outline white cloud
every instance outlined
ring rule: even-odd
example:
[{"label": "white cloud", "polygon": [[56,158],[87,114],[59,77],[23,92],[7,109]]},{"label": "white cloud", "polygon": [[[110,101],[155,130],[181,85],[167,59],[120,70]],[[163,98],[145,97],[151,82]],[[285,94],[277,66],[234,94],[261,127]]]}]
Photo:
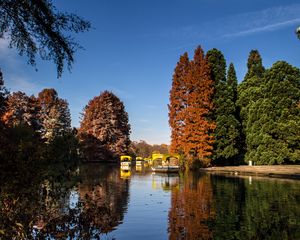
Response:
[{"label": "white cloud", "polygon": [[189,43],[178,48],[186,46],[193,45],[201,40],[216,40],[224,38],[231,38],[238,37],[265,32],[275,31],[290,26],[295,26],[295,30],[300,23],[299,12],[300,14],[300,4],[295,4],[293,5],[281,6],[269,8],[263,10],[238,14],[232,16],[203,23],[198,25],[184,26],[180,28],[167,31],[162,36],[185,42],[189,41]]},{"label": "white cloud", "polygon": [[296,19],[289,20],[282,22],[276,23],[263,26],[254,28],[251,28],[247,30],[233,33],[228,34],[224,34],[223,37],[236,37],[243,36],[251,34],[259,33],[260,32],[275,31],[279,29],[283,28],[287,26],[294,25],[298,23],[300,23],[300,18],[298,18]]}]

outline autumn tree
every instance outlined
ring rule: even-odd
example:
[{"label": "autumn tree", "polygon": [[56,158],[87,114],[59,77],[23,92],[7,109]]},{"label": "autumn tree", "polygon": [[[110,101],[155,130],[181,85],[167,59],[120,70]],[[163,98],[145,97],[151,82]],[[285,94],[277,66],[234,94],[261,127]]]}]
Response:
[{"label": "autumn tree", "polygon": [[38,102],[40,109],[40,114],[39,118],[41,122],[42,127],[41,132],[42,137],[48,141],[52,140],[56,137],[61,136],[66,133],[70,133],[71,129],[71,119],[70,112],[67,101],[58,97],[56,90],[52,89],[43,89],[38,95]]},{"label": "autumn tree", "polygon": [[199,46],[195,51],[194,58],[191,64],[191,69],[188,74],[186,79],[187,89],[187,100],[186,102],[187,106],[184,111],[185,119],[184,126],[183,146],[184,152],[187,157],[189,166],[192,166],[196,162],[193,160],[199,160],[202,165],[206,166],[210,165],[214,141],[213,132],[215,128],[215,124],[209,115],[213,109],[213,96],[214,92],[213,83],[211,76],[210,67],[207,58],[205,58],[202,48]]},{"label": "autumn tree", "polygon": [[176,153],[183,154],[183,137],[185,124],[185,113],[184,113],[187,103],[187,93],[186,78],[190,68],[190,62],[187,53],[184,53],[180,58],[179,62],[178,62],[173,75],[172,86],[170,93],[169,106],[168,104],[169,114],[169,123],[171,130],[171,141],[170,150],[172,153]]},{"label": "autumn tree", "polygon": [[5,124],[11,127],[20,125],[24,124],[28,126],[32,127],[33,130],[38,130],[42,127],[41,126],[39,119],[39,108],[37,103],[37,99],[33,96],[29,97],[25,93],[21,92],[15,92],[10,95],[9,96],[7,102],[6,111],[3,117],[3,120]]},{"label": "autumn tree", "polygon": [[83,117],[79,131],[81,136],[82,146],[83,152],[88,160],[106,160],[108,161],[117,159],[121,155],[128,153],[130,142],[129,136],[130,132],[130,126],[128,122],[128,115],[123,104],[120,99],[111,92],[105,90],[103,93],[89,101],[88,105],[84,108]]},{"label": "autumn tree", "polygon": [[7,35],[10,42],[9,47],[17,49],[20,55],[26,55],[28,59],[28,63],[35,66],[36,60],[36,54],[44,60],[52,60],[56,66],[58,77],[60,77],[63,71],[65,64],[70,68],[74,61],[74,54],[78,48],[80,48],[79,44],[74,41],[72,34],[87,31],[90,27],[90,23],[84,20],[75,14],[71,14],[58,11],[53,4],[51,0],[41,0],[37,1],[25,0],[0,0],[0,38],[4,38]]},{"label": "autumn tree", "polygon": [[272,68],[266,71],[263,83],[257,89],[257,99],[253,99],[249,105],[248,115],[246,125],[247,146],[246,161],[254,161],[258,164],[272,164],[293,163],[300,160],[300,84],[300,70],[292,66],[285,62],[280,61],[275,63]]}]

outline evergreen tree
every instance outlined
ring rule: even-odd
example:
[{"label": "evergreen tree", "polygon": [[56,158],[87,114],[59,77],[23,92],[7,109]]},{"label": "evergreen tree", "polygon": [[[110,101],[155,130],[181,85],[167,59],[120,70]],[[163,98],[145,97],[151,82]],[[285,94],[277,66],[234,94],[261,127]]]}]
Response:
[{"label": "evergreen tree", "polygon": [[128,122],[128,115],[123,104],[118,97],[111,92],[105,91],[98,96],[91,100],[85,108],[84,111],[79,132],[80,132],[83,149],[84,157],[88,158],[88,160],[116,160],[121,155],[128,153],[130,142],[129,136],[130,132],[130,126]]},{"label": "evergreen tree", "polygon": [[249,55],[247,66],[248,70],[244,78],[244,79],[238,87],[238,94],[237,105],[239,112],[239,116],[242,126],[241,143],[243,147],[241,148],[243,156],[247,150],[246,137],[247,139],[247,120],[249,113],[249,106],[252,101],[256,101],[260,97],[260,87],[264,80],[263,76],[265,71],[265,69],[262,64],[262,60],[260,55],[257,50],[252,50]]},{"label": "evergreen tree", "polygon": [[204,57],[204,53],[200,45],[195,51],[194,59],[191,63],[191,69],[187,77],[187,106],[184,112],[185,116],[183,143],[184,152],[188,159],[188,165],[192,166],[197,158],[204,167],[210,165],[214,140],[213,133],[215,126],[215,124],[209,116],[213,108],[213,104],[212,100],[214,91],[213,82],[211,78],[210,69],[207,58]]},{"label": "evergreen tree", "polygon": [[213,99],[214,105],[214,110],[212,113],[212,117],[216,123],[216,128],[214,132],[214,139],[215,137],[213,159],[215,164],[221,165],[234,164],[239,152],[238,145],[240,124],[236,117],[235,97],[237,89],[236,90],[237,81],[234,68],[232,64],[230,65],[228,77],[228,82],[226,82],[226,62],[222,52],[216,49],[209,50],[206,55],[211,69],[211,77],[214,82],[214,88],[215,90]]},{"label": "evergreen tree", "polygon": [[260,86],[263,82],[263,75],[265,71],[265,69],[262,64],[262,60],[260,55],[258,51],[256,50],[251,50],[250,54],[249,55],[247,64],[248,70],[244,78],[244,79],[238,87],[238,98],[237,103],[240,109],[240,114],[242,121],[243,126],[245,121],[247,120],[248,110],[248,106],[250,102],[256,99],[257,99]]},{"label": "evergreen tree", "polygon": [[236,72],[233,63],[230,63],[227,74],[227,85],[229,88],[231,92],[230,97],[233,102],[236,103],[237,99],[237,91],[238,83],[236,75]]},{"label": "evergreen tree", "polygon": [[186,77],[189,71],[190,65],[188,54],[184,53],[180,58],[179,62],[178,62],[173,75],[172,87],[170,91],[170,104],[168,105],[169,113],[169,123],[171,130],[171,142],[170,151],[173,153],[178,153],[183,154],[182,145],[183,147],[182,138],[184,130],[184,124],[185,118],[184,111],[186,107],[187,94],[186,83]]},{"label": "evergreen tree", "polygon": [[258,164],[278,164],[295,162],[300,160],[300,110],[299,106],[300,98],[300,70],[292,66],[285,62],[277,62],[265,73],[265,80],[258,90],[258,94],[259,98],[249,104],[249,109],[246,128],[247,142],[247,148],[246,161],[254,160]]},{"label": "evergreen tree", "polygon": [[71,118],[67,100],[59,98],[57,92],[53,89],[45,89],[39,93],[38,98],[39,105],[40,109],[40,116],[39,116],[41,123],[42,127],[41,132],[42,137],[48,141],[52,141],[56,137],[64,135],[66,133],[71,133]]}]

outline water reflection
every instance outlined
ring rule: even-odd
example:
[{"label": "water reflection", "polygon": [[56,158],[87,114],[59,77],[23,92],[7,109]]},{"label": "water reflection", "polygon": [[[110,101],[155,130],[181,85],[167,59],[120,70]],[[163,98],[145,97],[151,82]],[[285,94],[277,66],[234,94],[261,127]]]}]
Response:
[{"label": "water reflection", "polygon": [[[93,166],[89,165],[84,165],[80,167],[78,176],[72,176],[76,179],[62,177],[53,179],[49,175],[47,179],[41,179],[39,174],[31,176],[31,185],[23,185],[13,180],[1,185],[0,210],[0,239],[87,239],[98,238],[105,233],[111,231],[122,222],[127,207],[129,195],[129,180],[124,180],[120,178],[118,168],[93,164]],[[81,179],[79,183],[77,179]]]},{"label": "water reflection", "polygon": [[174,189],[179,189],[180,183],[180,176],[177,174],[156,173],[154,174],[153,172],[152,177],[152,188],[157,190],[160,189],[161,189],[166,192],[169,191],[176,190]]},{"label": "water reflection", "polygon": [[169,239],[273,239],[300,239],[300,206],[299,202],[300,198],[300,181],[294,181],[253,178],[245,178],[192,174],[190,174],[184,177],[183,188],[177,189],[173,189],[171,199],[171,208],[169,212]]},{"label": "water reflection", "polygon": [[210,227],[210,223],[215,219],[215,213],[213,205],[213,196],[210,176],[206,175],[202,176],[189,174],[184,179],[182,189],[173,189],[171,199],[171,208],[169,212],[169,239],[212,239],[212,233]]},{"label": "water reflection", "polygon": [[144,167],[140,170],[134,166],[128,171],[124,171],[119,167],[92,163],[83,165],[65,175],[56,168],[51,170],[47,169],[48,174],[25,174],[29,178],[12,176],[6,179],[1,175],[0,198],[0,239],[114,239],[191,239],[300,239],[300,181],[285,180],[213,175],[194,173],[169,175],[165,174],[153,174]]}]

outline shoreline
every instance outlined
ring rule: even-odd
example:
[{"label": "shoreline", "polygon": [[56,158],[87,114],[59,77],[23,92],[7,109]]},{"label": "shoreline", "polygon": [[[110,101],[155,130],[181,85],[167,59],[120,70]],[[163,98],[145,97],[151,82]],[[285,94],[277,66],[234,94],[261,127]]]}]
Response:
[{"label": "shoreline", "polygon": [[258,166],[248,166],[244,165],[246,166],[230,166],[218,167],[202,168],[198,169],[203,172],[207,172],[217,174],[225,174],[236,175],[236,176],[240,175],[257,176],[275,178],[280,178],[293,179],[300,180],[300,165],[278,165],[272,166],[268,165]]}]

